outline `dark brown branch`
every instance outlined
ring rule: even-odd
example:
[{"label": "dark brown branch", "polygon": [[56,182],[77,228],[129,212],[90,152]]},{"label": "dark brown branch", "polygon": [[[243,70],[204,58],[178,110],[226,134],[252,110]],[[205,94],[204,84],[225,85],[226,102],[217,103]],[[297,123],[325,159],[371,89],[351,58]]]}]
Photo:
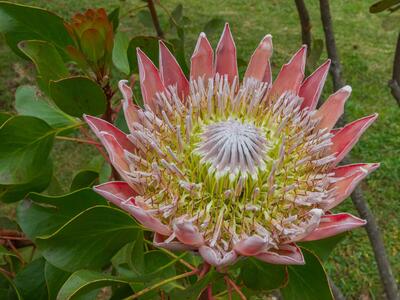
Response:
[{"label": "dark brown branch", "polygon": [[325,36],[325,42],[328,54],[328,56],[331,60],[330,72],[331,72],[333,80],[334,92],[344,86],[343,80],[341,76],[341,68],[340,61],[338,53],[336,46],[331,16],[330,11],[329,0],[320,0],[320,11],[323,28]]},{"label": "dark brown branch", "polygon": [[164,38],[164,33],[160,25],[158,17],[153,0],[147,0],[147,4],[150,12],[153,24],[154,27],[157,33],[157,36],[162,39]]},{"label": "dark brown branch", "polygon": [[391,89],[391,93],[397,102],[399,106],[400,104],[400,32],[398,35],[396,48],[394,57],[392,78],[389,82],[388,84]]},{"label": "dark brown branch", "polygon": [[306,6],[303,0],[295,0],[295,2],[299,16],[301,26],[302,42],[302,43],[307,45],[308,49],[311,49],[311,43],[312,39],[311,34],[311,30],[312,26],[311,26],[309,14]]}]

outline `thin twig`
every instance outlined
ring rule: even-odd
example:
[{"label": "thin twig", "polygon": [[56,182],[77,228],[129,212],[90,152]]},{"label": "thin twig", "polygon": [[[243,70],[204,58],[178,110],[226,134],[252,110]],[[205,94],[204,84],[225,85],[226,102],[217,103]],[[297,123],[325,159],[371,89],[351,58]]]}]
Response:
[{"label": "thin twig", "polygon": [[153,0],[147,0],[147,4],[150,12],[153,24],[154,27],[157,33],[157,36],[162,39],[164,38],[164,33],[161,28],[158,18],[156,10],[154,4]]},{"label": "thin twig", "polygon": [[339,89],[344,86],[344,84],[341,75],[341,66],[335,40],[333,28],[332,19],[330,11],[329,0],[320,0],[320,11],[323,28],[325,36],[325,40],[328,56],[331,60],[330,73],[331,71],[333,81],[334,91]]},{"label": "thin twig", "polygon": [[397,39],[396,49],[394,57],[393,66],[392,78],[389,82],[388,84],[391,89],[391,92],[400,107],[400,34],[399,32]]},{"label": "thin twig", "polygon": [[70,141],[80,143],[86,144],[95,145],[101,146],[101,143],[95,141],[82,139],[69,137],[61,136],[56,136],[56,139],[61,140]]},{"label": "thin twig", "polygon": [[188,277],[196,274],[198,272],[196,271],[192,271],[184,273],[183,273],[166,279],[157,283],[138,292],[130,296],[125,298],[124,300],[131,300],[136,299],[142,295],[146,293],[156,289],[170,282]]},{"label": "thin twig", "polygon": [[302,39],[302,43],[307,45],[308,49],[311,49],[311,43],[312,39],[311,34],[311,28],[312,28],[308,11],[306,6],[303,0],[295,0],[295,2],[299,16],[301,27]]},{"label": "thin twig", "polygon": [[224,276],[225,279],[228,285],[232,286],[232,287],[236,292],[242,300],[247,300],[246,296],[244,295],[240,289],[233,280],[231,280],[228,276]]}]

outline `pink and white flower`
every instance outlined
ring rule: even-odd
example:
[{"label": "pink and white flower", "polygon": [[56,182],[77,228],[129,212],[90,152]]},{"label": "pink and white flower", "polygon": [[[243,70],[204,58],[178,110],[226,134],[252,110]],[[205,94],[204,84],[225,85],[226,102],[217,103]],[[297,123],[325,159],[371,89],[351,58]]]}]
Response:
[{"label": "pink and white flower", "polygon": [[338,129],[332,129],[343,112],[345,102],[351,93],[351,88],[347,85],[330,96],[320,109],[315,109],[331,64],[329,59],[305,80],[304,75],[307,47],[303,46],[281,70],[273,82],[271,72],[272,36],[265,36],[253,54],[243,80],[239,80],[236,58],[236,48],[228,25],[226,25],[216,50],[215,55],[204,33],[200,35],[191,60],[190,80],[188,80],[167,47],[160,41],[160,64],[158,69],[141,50],[137,50],[141,89],[144,107],[139,107],[133,103],[131,90],[125,80],[118,83],[123,96],[123,108],[130,133],[126,134],[104,120],[90,116],[85,116],[86,121],[104,145],[115,168],[124,181],[104,183],[95,187],[95,191],[131,215],[146,228],[154,232],[154,245],[174,250],[190,250],[198,252],[208,264],[221,267],[231,264],[242,256],[252,256],[271,264],[304,264],[303,256],[296,242],[323,239],[363,225],[365,221],[346,213],[333,214],[328,211],[345,200],[360,181],[380,165],[375,163],[337,166],[376,118],[376,114],[360,119]]}]

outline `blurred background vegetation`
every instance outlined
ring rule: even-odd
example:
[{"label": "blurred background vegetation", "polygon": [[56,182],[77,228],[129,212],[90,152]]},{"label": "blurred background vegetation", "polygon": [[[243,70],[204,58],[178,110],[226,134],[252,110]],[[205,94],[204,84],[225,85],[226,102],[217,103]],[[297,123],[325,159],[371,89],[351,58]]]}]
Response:
[{"label": "blurred background vegetation", "polygon": [[[387,14],[373,15],[369,13],[369,7],[374,1],[356,1],[336,0],[331,2],[331,10],[338,49],[341,60],[345,82],[353,87],[353,93],[346,106],[347,122],[376,112],[380,115],[379,119],[365,135],[352,152],[352,159],[356,162],[381,162],[381,168],[376,171],[362,183],[369,204],[380,226],[397,281],[400,280],[400,200],[400,116],[399,109],[389,90],[387,83],[391,76],[392,62],[398,28],[391,30],[393,26],[386,26]],[[229,22],[237,44],[240,70],[242,75],[246,67],[243,62],[247,61],[262,37],[267,33],[272,33],[274,46],[273,62],[273,71],[275,76],[281,67],[301,45],[300,25],[294,1],[287,0],[249,1],[230,1],[194,0],[188,1],[162,0],[162,4],[170,11],[182,2],[185,28],[185,49],[188,60],[194,48],[199,32],[203,31],[206,24],[211,18],[220,24],[219,29],[209,28],[208,35],[210,41],[215,48],[225,21]],[[331,277],[348,299],[380,299],[382,292],[372,251],[365,231],[361,229],[351,232],[346,240],[340,244],[330,258],[327,269]],[[75,13],[91,7],[105,7],[108,12],[121,4],[121,29],[131,35],[156,35],[141,1],[71,0],[36,0],[34,1],[13,1],[19,3],[37,6],[51,10],[68,19]],[[0,110],[14,112],[13,102],[15,90],[21,84],[34,83],[33,66],[12,53],[1,38],[0,43]],[[62,186],[68,187],[73,175],[95,152],[90,146],[71,144],[67,142],[57,142],[53,155],[58,180]],[[307,1],[312,24],[312,32],[314,39],[324,39],[317,0]],[[169,17],[163,9],[157,8],[162,28],[168,27]],[[356,213],[350,200],[341,205],[340,209]],[[323,99],[332,92],[332,84],[329,78],[324,90]],[[2,214],[13,214],[12,207],[8,206],[1,209]],[[326,58],[326,51],[323,51],[319,64]]]}]

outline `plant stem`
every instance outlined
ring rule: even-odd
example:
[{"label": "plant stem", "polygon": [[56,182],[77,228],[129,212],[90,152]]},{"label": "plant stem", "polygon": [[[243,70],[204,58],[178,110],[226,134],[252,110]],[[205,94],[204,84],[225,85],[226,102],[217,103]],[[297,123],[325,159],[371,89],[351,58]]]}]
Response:
[{"label": "plant stem", "polygon": [[[308,49],[310,50],[311,49],[311,43],[312,39],[311,34],[311,30],[312,26],[311,26],[309,14],[306,6],[303,0],[295,0],[295,2],[299,16],[301,27],[302,39],[302,43],[307,45]],[[307,53],[311,53],[309,50],[309,52]]]},{"label": "plant stem", "polygon": [[86,144],[95,145],[101,146],[101,143],[95,141],[82,139],[69,137],[60,136],[56,136],[56,139],[61,140],[70,141],[80,143]]},{"label": "plant stem", "polygon": [[225,279],[228,285],[232,286],[232,287],[236,292],[242,300],[247,300],[246,296],[243,294],[239,287],[239,286],[235,285],[237,284],[227,276],[224,276]]},{"label": "plant stem", "polygon": [[328,56],[331,60],[330,73],[331,71],[333,81],[334,91],[338,90],[344,85],[341,74],[341,66],[335,40],[333,28],[332,19],[330,11],[329,0],[320,0],[320,11],[323,28],[325,36],[325,40]]},{"label": "plant stem", "polygon": [[192,271],[184,273],[166,279],[155,284],[136,293],[130,296],[125,298],[124,300],[129,300],[136,299],[142,295],[148,292],[156,289],[170,282],[188,277],[196,274],[198,272],[196,271]]},{"label": "plant stem", "polygon": [[391,89],[391,93],[393,97],[394,97],[400,107],[400,33],[399,33],[397,38],[397,42],[396,47],[394,58],[393,65],[392,79],[390,80],[388,84]]},{"label": "plant stem", "polygon": [[157,33],[157,36],[162,39],[164,38],[164,33],[161,28],[158,18],[157,14],[153,0],[147,0],[147,4],[150,12],[153,24],[154,27]]}]

